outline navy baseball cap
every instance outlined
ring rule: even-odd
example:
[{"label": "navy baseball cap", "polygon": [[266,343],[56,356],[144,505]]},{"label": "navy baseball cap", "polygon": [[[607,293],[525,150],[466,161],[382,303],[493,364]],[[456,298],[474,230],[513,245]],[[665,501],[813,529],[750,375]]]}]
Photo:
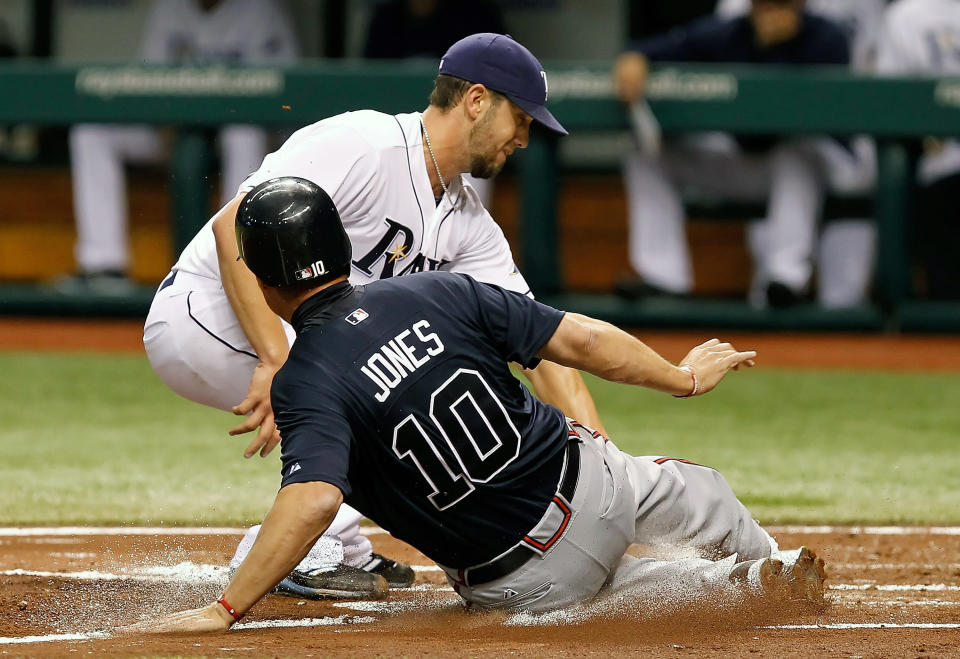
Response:
[{"label": "navy baseball cap", "polygon": [[546,107],[548,88],[546,74],[541,64],[530,51],[507,35],[492,33],[477,33],[457,41],[446,52],[440,62],[439,73],[481,84],[505,96],[536,120],[551,130],[564,135],[569,134]]}]

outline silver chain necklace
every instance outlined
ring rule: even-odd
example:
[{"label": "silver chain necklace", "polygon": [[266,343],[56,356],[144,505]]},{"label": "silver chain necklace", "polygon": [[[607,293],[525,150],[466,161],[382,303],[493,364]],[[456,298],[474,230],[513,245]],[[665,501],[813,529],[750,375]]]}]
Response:
[{"label": "silver chain necklace", "polygon": [[444,195],[447,195],[448,189],[440,170],[437,159],[433,150],[429,136],[424,123],[422,114],[420,117],[420,122],[426,143],[443,191]]}]

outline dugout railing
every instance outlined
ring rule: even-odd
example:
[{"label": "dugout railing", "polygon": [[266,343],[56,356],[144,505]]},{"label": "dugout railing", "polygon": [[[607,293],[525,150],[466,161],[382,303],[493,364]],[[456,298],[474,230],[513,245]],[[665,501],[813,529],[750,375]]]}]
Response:
[{"label": "dugout railing", "polygon": [[[878,177],[873,210],[879,229],[876,284],[878,306],[833,312],[810,306],[783,311],[759,310],[739,302],[721,300],[629,302],[605,295],[566,294],[560,264],[557,201],[561,175],[556,141],[543,132],[533,132],[529,148],[517,157],[521,211],[521,257],[523,272],[540,297],[562,307],[630,324],[857,329],[960,329],[960,305],[924,303],[910,298],[910,267],[906,236],[915,166],[912,145],[925,136],[960,136],[960,80],[929,78],[873,78],[830,69],[659,66],[650,78],[649,102],[665,132],[720,130],[744,134],[872,134],[878,144]],[[423,107],[434,69],[421,63],[321,62],[288,68],[165,68],[124,65],[61,66],[42,63],[18,62],[0,65],[0,123],[69,124],[81,122],[174,124],[181,128],[171,168],[174,246],[178,251],[208,217],[205,177],[210,157],[202,129],[224,123],[247,122],[268,125],[300,126],[349,109],[371,108],[395,113]],[[578,64],[548,63],[551,109],[572,133],[627,130],[626,111],[613,97],[608,63]],[[62,296],[42,287],[0,285],[0,313],[144,313],[150,292],[124,299]]]}]

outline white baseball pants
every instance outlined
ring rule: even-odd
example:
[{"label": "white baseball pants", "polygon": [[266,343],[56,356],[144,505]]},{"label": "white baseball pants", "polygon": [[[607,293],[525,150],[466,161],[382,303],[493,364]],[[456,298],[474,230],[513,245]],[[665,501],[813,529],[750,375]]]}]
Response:
[{"label": "white baseball pants", "polygon": [[816,256],[817,228],[826,179],[834,191],[851,193],[861,191],[863,179],[872,179],[872,160],[861,163],[855,155],[834,152],[843,149],[830,140],[819,138],[784,139],[767,154],[745,154],[730,134],[705,133],[686,136],[665,142],[658,158],[634,149],[625,155],[624,169],[629,208],[629,254],[632,267],[650,284],[674,293],[689,293],[693,287],[693,272],[684,229],[685,216],[680,190],[690,188],[712,196],[755,201],[767,200],[768,212],[764,221],[751,223],[749,244],[756,265],[751,297],[755,302],[770,281],[780,281],[800,293],[808,286],[815,256],[820,259],[820,301],[828,306],[844,306],[864,300],[872,266],[874,238],[872,224],[843,222],[827,228],[820,243],[820,253]]},{"label": "white baseball pants", "polygon": [[[194,402],[227,411],[245,398],[252,373],[259,362],[217,280],[179,271],[172,285],[158,291],[147,317],[144,330],[144,344],[151,366],[163,382],[176,393]],[[370,559],[372,548],[370,541],[359,533],[359,523],[363,516],[347,505],[343,505],[324,537],[337,539],[342,543],[344,562],[359,568]],[[292,345],[295,338],[294,329],[284,322],[288,339]]]},{"label": "white baseball pants", "polygon": [[[148,163],[160,161],[164,155],[164,145],[159,130],[145,125],[130,125],[79,124],[73,127],[69,137],[77,234],[75,257],[80,271],[111,270],[128,271],[130,256],[128,232],[125,163]],[[248,125],[226,125],[219,132],[222,171],[221,182],[223,203],[232,199],[243,180],[258,168],[267,150],[267,136],[263,129]]]}]

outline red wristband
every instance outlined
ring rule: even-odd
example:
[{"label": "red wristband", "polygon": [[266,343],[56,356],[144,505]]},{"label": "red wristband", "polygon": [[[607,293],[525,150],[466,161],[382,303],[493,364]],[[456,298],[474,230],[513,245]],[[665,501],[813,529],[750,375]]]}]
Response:
[{"label": "red wristband", "polygon": [[696,396],[699,390],[699,380],[694,370],[689,365],[682,365],[677,368],[687,371],[691,375],[692,383],[691,391],[687,394],[683,395],[674,395],[674,397],[681,398],[687,398]]},{"label": "red wristband", "polygon": [[219,604],[223,606],[226,611],[237,621],[242,620],[243,614],[239,613],[227,602],[223,596],[222,596],[216,600]]}]

